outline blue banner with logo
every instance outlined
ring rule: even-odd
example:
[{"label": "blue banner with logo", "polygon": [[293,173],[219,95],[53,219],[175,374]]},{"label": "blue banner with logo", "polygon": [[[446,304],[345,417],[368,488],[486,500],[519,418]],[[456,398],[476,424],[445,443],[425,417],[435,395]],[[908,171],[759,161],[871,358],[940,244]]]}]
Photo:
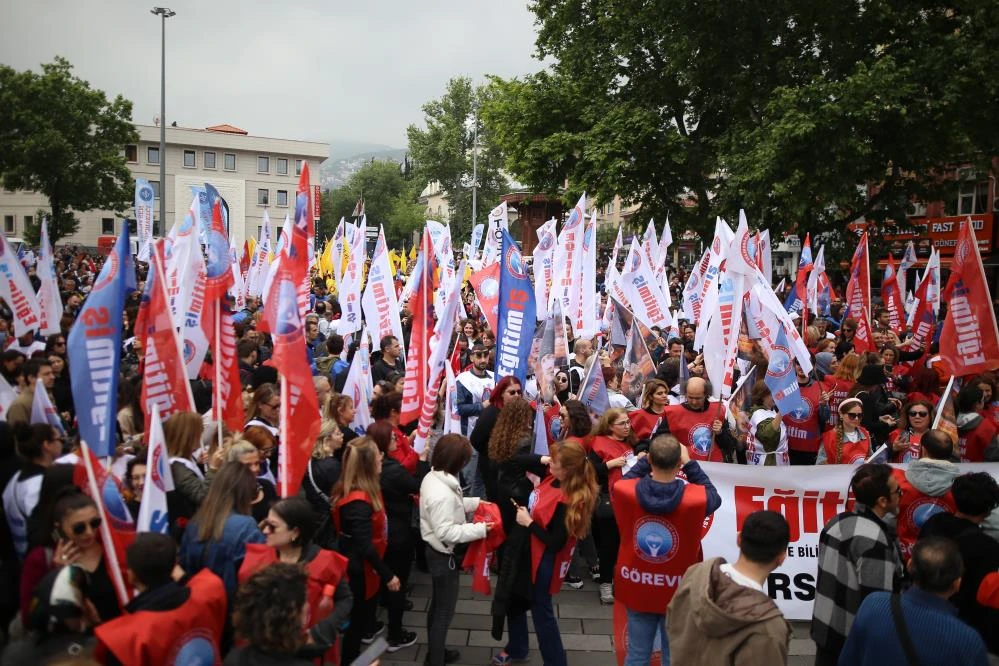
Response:
[{"label": "blue banner with logo", "polygon": [[68,361],[72,368],[71,385],[80,436],[99,458],[114,454],[116,440],[117,395],[122,333],[122,314],[127,291],[135,289],[134,265],[131,260],[127,225],[123,225],[121,233],[102,268],[90,294],[85,301],[67,340]]},{"label": "blue banner with logo", "polygon": [[526,385],[526,378],[536,322],[536,303],[533,285],[530,280],[519,248],[505,228],[502,232],[499,289],[499,299],[496,344],[497,343],[495,372],[497,378],[509,375],[515,376],[522,386]]},{"label": "blue banner with logo", "polygon": [[789,347],[783,326],[778,326],[776,341],[771,348],[768,367],[765,377],[765,381],[779,410],[783,414],[792,414],[803,410],[807,412],[808,408],[802,399],[794,365],[794,356]]}]

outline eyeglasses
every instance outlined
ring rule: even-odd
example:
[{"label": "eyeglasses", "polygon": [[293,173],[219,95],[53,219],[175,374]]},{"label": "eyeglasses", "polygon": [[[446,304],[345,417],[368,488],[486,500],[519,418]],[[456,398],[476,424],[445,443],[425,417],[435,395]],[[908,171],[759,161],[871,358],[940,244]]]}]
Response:
[{"label": "eyeglasses", "polygon": [[75,523],[71,526],[71,530],[74,535],[80,536],[84,534],[89,526],[91,531],[96,532],[102,524],[102,520],[100,517],[96,517],[87,522],[83,522]]},{"label": "eyeglasses", "polygon": [[862,416],[862,412],[849,412],[844,414],[845,417],[847,417],[855,419],[860,419]]},{"label": "eyeglasses", "polygon": [[566,383],[568,382],[568,378],[562,377],[557,377],[556,380],[557,382],[562,383]]},{"label": "eyeglasses", "polygon": [[265,406],[275,409],[279,408],[281,404],[279,400],[278,402],[274,403],[264,403]]},{"label": "eyeglasses", "polygon": [[909,414],[910,417],[927,417],[929,413],[928,411],[910,411]]},{"label": "eyeglasses", "polygon": [[624,427],[630,427],[630,421],[618,421],[620,422],[616,422],[612,423],[613,426]]}]

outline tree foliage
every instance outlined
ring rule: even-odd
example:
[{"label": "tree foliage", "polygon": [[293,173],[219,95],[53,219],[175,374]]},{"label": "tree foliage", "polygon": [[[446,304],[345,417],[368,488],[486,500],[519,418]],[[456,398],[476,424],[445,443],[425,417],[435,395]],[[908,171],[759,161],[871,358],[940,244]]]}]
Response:
[{"label": "tree foliage", "polygon": [[[503,156],[492,136],[475,111],[483,102],[484,89],[473,87],[470,78],[457,76],[449,81],[444,95],[439,99],[428,102],[423,107],[426,129],[411,125],[407,130],[409,148],[415,166],[413,179],[424,184],[434,181],[439,182],[447,197],[451,230],[456,246],[469,238],[474,224],[487,222],[489,210],[496,205],[509,186],[506,178],[501,171]],[[472,208],[473,147],[476,140],[476,123],[478,147],[475,173],[478,181],[476,217],[473,221]]]},{"label": "tree foliage", "polygon": [[[20,71],[0,65],[0,178],[5,188],[39,191],[49,200],[49,232],[52,243],[75,232],[79,225],[73,213],[102,208],[122,213],[130,204],[134,190],[133,180],[123,153],[124,145],[137,142],[138,136],[131,121],[132,103],[119,95],[110,101],[103,91],[92,89],[88,83],[74,76],[69,61],[57,57],[55,62],[43,65],[42,72]],[[34,230],[26,230],[26,235],[38,234],[36,219]]]},{"label": "tree foliage", "polygon": [[892,0],[776,0],[736,3],[713,0],[535,0],[531,6],[539,21],[538,56],[555,60],[551,69],[519,79],[492,79],[483,109],[487,127],[505,153],[507,170],[534,189],[556,194],[565,178],[603,203],[619,193],[628,203],[641,202],[644,218],[670,215],[680,229],[687,225],[707,234],[717,214],[731,218],[744,206],[753,222],[774,229],[841,230],[855,218],[904,218],[903,208],[913,196],[928,200],[944,195],[948,186],[940,181],[941,165],[963,161],[986,161],[999,152],[999,127],[991,116],[998,97],[999,81],[988,75],[998,43],[999,4],[992,0],[899,2]]},{"label": "tree foliage", "polygon": [[368,227],[384,225],[387,240],[391,246],[411,242],[412,233],[423,225],[423,209],[416,201],[418,185],[406,180],[398,164],[390,161],[372,161],[353,174],[344,186],[324,193],[321,209],[321,221],[317,233],[321,236],[332,236],[341,217],[349,219],[359,198],[363,197]]}]

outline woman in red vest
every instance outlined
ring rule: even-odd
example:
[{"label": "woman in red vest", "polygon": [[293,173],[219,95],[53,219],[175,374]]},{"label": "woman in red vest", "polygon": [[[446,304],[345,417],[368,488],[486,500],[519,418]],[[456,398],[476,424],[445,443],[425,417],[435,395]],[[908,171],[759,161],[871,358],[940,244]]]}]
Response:
[{"label": "woman in red vest", "polygon": [[932,423],[934,405],[924,400],[907,403],[901,412],[901,416],[898,427],[889,434],[889,441],[891,448],[891,461],[897,463],[907,463],[922,457],[920,440],[923,434],[929,430]]},{"label": "woman in red vest", "polygon": [[[552,595],[558,592],[568,571],[576,541],[586,536],[590,527],[590,518],[596,505],[598,487],[593,469],[583,448],[577,442],[559,442],[551,450],[550,474],[532,493],[527,507],[518,506],[516,520],[519,525],[528,529],[530,534],[529,545],[523,552],[525,567],[517,567],[530,572],[530,609],[543,662],[547,666],[565,666],[567,661],[552,603]],[[501,666],[517,661],[526,661],[529,652],[526,608],[518,612],[507,612],[509,638],[506,648],[492,659],[492,665]]]},{"label": "woman in red vest", "polygon": [[859,398],[847,398],[840,403],[839,410],[840,423],[837,427],[824,433],[821,446],[818,453],[816,464],[861,464],[872,453],[870,436],[867,430],[860,425],[863,414],[863,404]]},{"label": "woman in red vest", "polygon": [[371,638],[382,630],[384,624],[375,620],[378,592],[383,581],[391,592],[400,590],[400,581],[383,560],[388,541],[387,520],[380,485],[382,454],[370,437],[358,437],[345,446],[342,476],[331,494],[332,516],[340,537],[339,544],[342,552],[348,559],[348,573],[350,586],[354,599],[349,629],[344,634],[341,663],[349,664],[358,656],[362,639]]},{"label": "woman in red vest", "polygon": [[829,428],[834,428],[839,422],[838,408],[841,401],[846,398],[856,382],[856,376],[860,359],[858,355],[852,352],[847,354],[834,366],[832,375],[827,375],[822,382],[824,391],[830,393],[829,405],[830,413],[830,419]]},{"label": "woman in red vest", "polygon": [[309,628],[310,642],[307,652],[309,657],[318,657],[332,647],[336,640],[339,628],[348,618],[352,605],[352,597],[349,586],[341,583],[347,568],[347,559],[338,553],[324,549],[312,543],[316,525],[311,507],[307,500],[297,497],[280,500],[271,507],[266,519],[261,522],[261,529],[266,537],[266,544],[248,544],[242,566],[239,571],[239,583],[243,583],[259,570],[277,562],[302,564],[308,576],[307,589],[307,601],[309,608]]},{"label": "woman in red vest", "polygon": [[639,441],[651,440],[655,435],[669,432],[664,411],[669,403],[669,387],[662,380],[654,379],[645,383],[642,401],[642,408],[631,412],[628,415],[635,438]]},{"label": "woman in red vest", "polygon": [[248,643],[230,652],[223,662],[224,666],[251,666],[284,664],[290,666],[306,666],[309,662],[295,657],[306,641],[305,621],[308,602],[306,593],[307,575],[301,566],[287,563],[275,563],[254,574],[239,589],[234,603],[233,624],[239,638]]},{"label": "woman in red vest", "polygon": [[599,485],[599,500],[593,521],[600,566],[600,603],[613,604],[612,582],[616,556],[619,546],[619,533],[610,502],[611,488],[621,479],[624,467],[635,458],[635,436],[632,431],[632,422],[624,409],[612,408],[605,411],[593,431],[592,447],[589,454]]},{"label": "woman in red vest", "polygon": [[999,394],[996,389],[996,378],[994,374],[990,372],[986,372],[975,378],[974,382],[983,393],[985,407],[982,416],[992,421],[993,425],[999,426],[999,398]]}]

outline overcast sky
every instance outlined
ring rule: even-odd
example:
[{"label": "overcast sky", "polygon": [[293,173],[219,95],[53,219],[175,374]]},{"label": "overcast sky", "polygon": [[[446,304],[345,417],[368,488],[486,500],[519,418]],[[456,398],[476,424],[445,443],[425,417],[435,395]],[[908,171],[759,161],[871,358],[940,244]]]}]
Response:
[{"label": "overcast sky", "polygon": [[[486,74],[522,75],[542,68],[534,58],[535,21],[524,0],[369,0],[365,3],[348,0],[163,0],[178,14],[167,20],[167,121],[198,128],[227,121],[256,135],[324,141],[343,140],[375,142],[404,148],[406,126],[422,122],[421,104],[442,94],[449,77],[465,74],[482,83]],[[18,69],[35,68],[61,54],[74,65],[74,73],[112,96],[119,93],[134,101],[133,120],[149,125],[160,108],[160,19],[149,12],[155,0],[2,0],[0,10],[0,62]]]}]

